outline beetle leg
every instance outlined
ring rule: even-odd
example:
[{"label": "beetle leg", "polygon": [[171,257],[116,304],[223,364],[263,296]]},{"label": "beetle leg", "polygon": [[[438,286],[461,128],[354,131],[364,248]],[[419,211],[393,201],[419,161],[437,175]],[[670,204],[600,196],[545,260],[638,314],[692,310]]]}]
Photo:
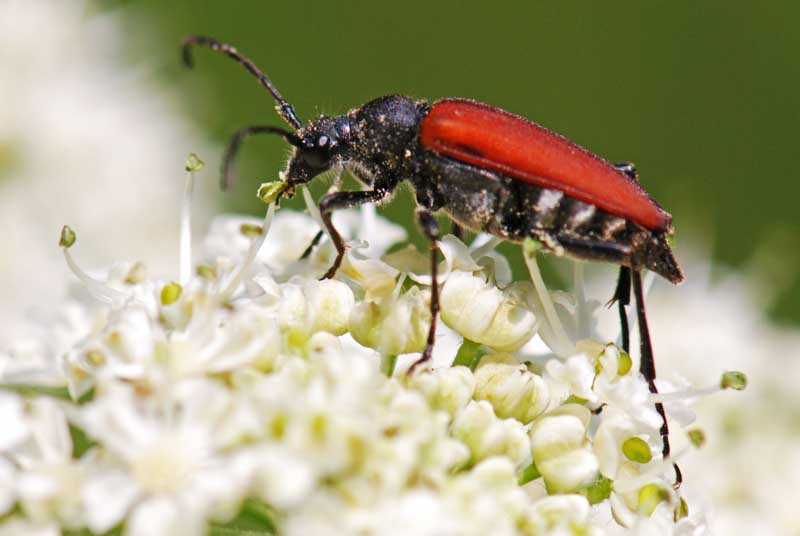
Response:
[{"label": "beetle leg", "polygon": [[631,271],[629,267],[621,265],[616,289],[613,296],[607,306],[611,306],[615,301],[618,305],[621,328],[622,349],[626,352],[630,353],[629,342],[629,329],[628,318],[626,308],[630,303],[631,279]]},{"label": "beetle leg", "polygon": [[[655,381],[656,373],[644,302],[641,273],[640,268],[636,267],[631,270],[633,288],[635,296],[640,338],[640,372],[647,382],[651,393],[659,393]],[[664,460],[670,455],[669,429],[666,414],[662,403],[658,401],[655,405],[657,413],[662,417],[662,425],[660,429],[660,434],[662,438],[662,453]],[[678,465],[673,463],[676,479],[673,487],[678,488],[682,482],[682,474]]]},{"label": "beetle leg", "polygon": [[438,313],[439,311],[439,292],[437,272],[438,272],[438,248],[439,226],[432,212],[421,208],[416,211],[417,220],[425,235],[430,242],[431,262],[431,293],[430,308],[431,320],[427,340],[427,345],[421,356],[408,370],[407,374],[411,375],[420,364],[430,361],[435,341],[435,333]]},{"label": "beetle leg", "polygon": [[318,245],[324,233],[324,232],[321,228],[316,234],[308,246],[301,255],[299,259],[303,260],[309,257],[314,248]]},{"label": "beetle leg", "polygon": [[[344,168],[340,166],[336,168],[333,181],[327,192],[328,194],[340,191],[342,183],[342,179]],[[304,251],[300,257],[300,261],[309,257],[313,250],[319,243],[324,233],[324,232],[321,228],[316,234],[309,245]]]},{"label": "beetle leg", "polygon": [[333,192],[322,197],[319,204],[320,213],[324,224],[337,251],[337,256],[329,270],[320,279],[330,279],[335,275],[341,264],[346,248],[346,244],[332,222],[332,214],[334,210],[349,208],[372,202],[377,202],[385,198],[390,190],[383,188],[373,190]]},{"label": "beetle leg", "polygon": [[613,164],[615,168],[622,172],[630,178],[638,182],[638,173],[636,168],[634,164],[630,162],[626,162],[622,163]]}]

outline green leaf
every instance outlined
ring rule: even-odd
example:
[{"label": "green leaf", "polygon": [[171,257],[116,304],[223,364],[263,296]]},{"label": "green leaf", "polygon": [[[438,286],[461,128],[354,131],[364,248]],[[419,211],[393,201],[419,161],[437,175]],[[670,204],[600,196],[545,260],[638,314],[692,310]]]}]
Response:
[{"label": "green leaf", "polygon": [[0,383],[0,389],[8,390],[19,394],[25,397],[47,396],[81,404],[89,402],[93,399],[95,392],[94,388],[89,390],[76,400],[73,400],[66,386],[52,386],[28,384],[8,384]]},{"label": "green leaf", "polygon": [[541,476],[541,474],[536,466],[534,462],[533,462],[523,470],[519,478],[518,483],[520,486],[537,479]]},{"label": "green leaf", "polygon": [[227,536],[244,535],[251,536],[272,535],[277,534],[277,528],[275,522],[276,512],[266,504],[254,499],[246,499],[237,515],[232,521],[223,524],[213,523],[208,534],[215,536]]},{"label": "green leaf", "polygon": [[523,245],[523,250],[524,254],[529,256],[534,254],[540,250],[543,246],[542,242],[529,237],[524,240]]},{"label": "green leaf", "polygon": [[464,339],[462,344],[458,351],[453,363],[453,366],[465,366],[474,371],[480,360],[486,353],[482,348],[480,344],[466,339]]},{"label": "green leaf", "polygon": [[397,360],[397,355],[381,355],[381,370],[387,377],[391,377],[394,372]]},{"label": "green leaf", "polygon": [[72,441],[73,448],[72,449],[72,459],[78,459],[82,457],[84,453],[97,444],[97,442],[90,438],[83,429],[69,422],[69,430]]},{"label": "green leaf", "polygon": [[648,463],[652,458],[652,453],[649,446],[646,441],[638,437],[631,437],[623,442],[622,449],[623,453],[629,460],[640,463]]},{"label": "green leaf", "polygon": [[120,536],[123,532],[124,527],[123,524],[120,524],[105,532],[98,535],[92,532],[88,528],[76,529],[62,529],[61,536]]}]

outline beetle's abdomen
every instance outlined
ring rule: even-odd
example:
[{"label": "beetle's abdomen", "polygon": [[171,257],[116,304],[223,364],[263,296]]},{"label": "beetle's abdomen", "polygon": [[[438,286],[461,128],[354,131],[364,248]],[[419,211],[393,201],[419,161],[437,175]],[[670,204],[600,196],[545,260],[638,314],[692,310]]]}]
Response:
[{"label": "beetle's abdomen", "polygon": [[421,124],[419,142],[423,147],[459,161],[547,189],[560,191],[565,195],[634,222],[652,231],[665,232],[670,230],[671,217],[633,180],[606,161],[565,138],[523,118],[497,108],[466,99],[446,99],[433,104]]},{"label": "beetle's abdomen", "polygon": [[547,250],[585,260],[598,260],[628,265],[637,264],[655,271],[675,284],[682,280],[683,276],[665,239],[665,233],[648,229],[637,223],[554,189],[545,188],[442,156],[431,152],[426,161],[425,175],[433,179],[438,197],[448,201],[439,206],[453,219],[473,231],[489,233],[509,241],[520,242],[530,237],[541,241]]}]

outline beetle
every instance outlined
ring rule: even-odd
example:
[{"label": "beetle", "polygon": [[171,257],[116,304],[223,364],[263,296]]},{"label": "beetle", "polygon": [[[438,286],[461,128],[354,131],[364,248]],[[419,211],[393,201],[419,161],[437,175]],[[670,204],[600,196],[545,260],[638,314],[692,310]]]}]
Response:
[{"label": "beetle", "polygon": [[[672,218],[641,186],[633,163],[613,164],[540,125],[498,108],[469,99],[447,98],[431,103],[399,95],[383,96],[339,116],[321,116],[304,126],[291,106],[261,69],[231,46],[208,37],[195,35],[184,39],[182,50],[185,65],[192,67],[191,47],[200,45],[229,56],[253,75],[275,100],[277,113],[292,129],[266,125],[248,126],[238,131],[228,145],[223,161],[223,189],[231,186],[235,157],[243,139],[256,134],[278,135],[294,147],[286,171],[286,196],[293,195],[295,188],[334,168],[340,174],[345,167],[365,186],[361,191],[330,191],[318,201],[322,220],[338,255],[322,279],[335,276],[348,246],[331,222],[334,210],[386,201],[401,182],[410,181],[416,197],[416,218],[431,247],[431,321],[425,351],[409,372],[431,358],[438,312],[437,247],[439,228],[433,213],[445,213],[456,225],[518,243],[530,237],[541,243],[544,251],[581,260],[603,261],[621,265],[616,289],[610,303],[618,302],[623,350],[630,350],[626,308],[633,288],[640,335],[640,370],[654,394],[656,375],[642,289],[642,269],[650,269],[676,285],[684,278],[667,238],[673,233]],[[667,419],[661,402],[655,406],[663,421],[661,430],[664,459],[670,454]],[[677,487],[682,479],[679,468],[675,465]]]}]

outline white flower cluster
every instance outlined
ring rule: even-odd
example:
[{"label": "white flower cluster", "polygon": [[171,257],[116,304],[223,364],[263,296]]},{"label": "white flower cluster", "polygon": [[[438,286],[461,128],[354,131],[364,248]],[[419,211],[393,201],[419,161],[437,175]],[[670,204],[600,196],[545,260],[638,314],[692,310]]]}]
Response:
[{"label": "white flower cluster", "polygon": [[[471,248],[449,235],[442,240],[440,341],[433,367],[406,374],[423,349],[429,321],[430,278],[420,254],[409,247],[386,255],[385,250],[405,234],[368,209],[340,214],[334,219],[351,245],[337,279],[320,281],[334,254],[327,239],[300,259],[319,228],[314,217],[270,207],[264,221],[227,215],[213,222],[199,262],[189,265],[185,247],[180,282],[148,277],[142,264],[118,263],[102,282],[83,274],[70,253],[76,236],[66,227],[60,241],[67,260],[93,298],[70,303],[45,342],[21,343],[0,357],[0,460],[0,529],[10,534],[58,534],[63,528],[100,534],[120,529],[131,535],[238,533],[398,535],[578,535],[618,533],[704,534],[704,520],[673,488],[672,460],[661,460],[660,420],[646,384],[627,354],[610,342],[591,340],[590,302],[561,293],[537,292],[538,272],[533,270],[534,283],[512,283],[508,263],[481,236]],[[665,399],[675,436],[691,418],[683,403]]]}]

